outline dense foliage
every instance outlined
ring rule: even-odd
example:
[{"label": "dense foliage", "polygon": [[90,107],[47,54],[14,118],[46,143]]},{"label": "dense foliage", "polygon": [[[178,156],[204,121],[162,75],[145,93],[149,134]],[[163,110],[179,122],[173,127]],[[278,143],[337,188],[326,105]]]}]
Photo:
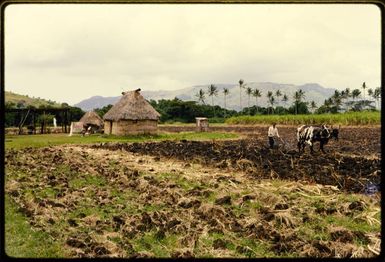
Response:
[{"label": "dense foliage", "polygon": [[222,119],[226,116],[230,116],[237,115],[237,112],[234,110],[226,110],[217,105],[216,106],[206,105],[207,104],[201,105],[197,104],[197,102],[193,101],[183,101],[177,98],[170,100],[161,99],[160,101],[151,100],[150,103],[161,115],[160,122],[165,123],[173,122],[177,122],[188,123],[195,122],[195,117],[222,118]]}]

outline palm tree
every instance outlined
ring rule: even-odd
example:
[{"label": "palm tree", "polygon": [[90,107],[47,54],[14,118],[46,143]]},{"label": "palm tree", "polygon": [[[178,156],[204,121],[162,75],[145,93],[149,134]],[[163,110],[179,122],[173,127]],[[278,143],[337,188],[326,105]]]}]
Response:
[{"label": "palm tree", "polygon": [[248,104],[249,114],[250,112],[250,96],[252,95],[253,91],[251,87],[246,87],[246,93],[248,97]]},{"label": "palm tree", "polygon": [[258,108],[257,101],[258,97],[261,97],[262,95],[261,91],[259,89],[255,88],[252,94],[255,98],[256,100],[256,108],[258,113]]},{"label": "palm tree", "polygon": [[226,106],[226,98],[229,93],[229,89],[227,88],[223,88],[224,100],[224,108],[227,109]]},{"label": "palm tree", "polygon": [[226,119],[226,109],[227,111],[226,104],[226,98],[229,93],[229,89],[227,88],[223,88],[224,100],[224,110],[225,108],[224,112],[224,116]]},{"label": "palm tree", "polygon": [[355,99],[355,98],[359,97],[361,93],[362,92],[358,89],[354,89],[352,92],[352,97],[354,101]]},{"label": "palm tree", "polygon": [[215,118],[215,113],[214,100],[213,102],[214,96],[217,96],[218,92],[217,87],[215,85],[211,84],[208,88],[208,95],[211,96],[212,100],[212,105],[214,112],[214,116]]},{"label": "palm tree", "polygon": [[268,91],[267,95],[268,101],[269,103],[271,99],[272,96],[273,98],[273,92],[272,91]]},{"label": "palm tree", "polygon": [[349,87],[345,89],[345,93],[346,99],[350,97],[351,97],[351,92]]},{"label": "palm tree", "polygon": [[279,101],[278,103],[279,100],[278,100],[281,95],[282,97],[282,94],[280,90],[279,89],[275,91],[277,92],[275,94],[277,98],[277,105],[279,105]]},{"label": "palm tree", "polygon": [[379,108],[380,108],[379,104],[379,100],[381,97],[381,87],[376,87],[378,88],[375,88],[373,96],[376,101],[376,109],[378,104]]},{"label": "palm tree", "polygon": [[367,92],[370,97],[374,96],[373,95],[373,93],[374,93],[372,88],[370,88],[366,91],[369,91]]},{"label": "palm tree", "polygon": [[241,79],[239,80],[240,94],[240,112],[242,109],[241,97],[242,89],[243,85],[244,81],[245,80]]},{"label": "palm tree", "polygon": [[341,92],[342,98],[343,99],[347,100],[346,101],[345,103],[347,107],[346,110],[349,111],[349,106],[348,108],[349,103],[348,99],[349,101],[349,99],[352,95],[350,89],[351,88],[347,88]]},{"label": "palm tree", "polygon": [[365,90],[367,87],[365,82],[364,81],[362,85],[363,93],[363,98],[365,101]]},{"label": "palm tree", "polygon": [[273,114],[274,112],[274,108],[275,98],[273,95],[269,97],[269,101],[267,101],[271,104],[272,112]]},{"label": "palm tree", "polygon": [[294,98],[295,106],[295,113],[298,114],[298,105],[303,101],[301,100],[305,98],[304,90],[300,89],[299,90],[295,92],[293,98]]},{"label": "palm tree", "polygon": [[325,106],[328,113],[330,113],[330,108],[333,103],[332,99],[330,98],[326,99],[324,102],[324,106]]},{"label": "palm tree", "polygon": [[288,96],[285,94],[284,94],[282,99],[282,103],[283,101],[286,107],[286,105],[288,100]]},{"label": "palm tree", "polygon": [[196,95],[197,99],[198,97],[198,102],[202,102],[200,103],[205,104],[205,93],[201,88],[198,93]]},{"label": "palm tree", "polygon": [[335,105],[337,111],[339,110],[342,103],[342,98],[341,93],[337,90],[336,89],[332,97],[333,104]]},{"label": "palm tree", "polygon": [[315,111],[315,110],[317,107],[316,103],[314,102],[316,101],[311,101],[310,106],[312,110],[313,115]]}]

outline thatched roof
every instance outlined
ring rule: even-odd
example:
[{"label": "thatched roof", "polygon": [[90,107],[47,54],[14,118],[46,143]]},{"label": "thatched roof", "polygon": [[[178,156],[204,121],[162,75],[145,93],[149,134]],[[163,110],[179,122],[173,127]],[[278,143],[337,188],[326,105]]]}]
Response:
[{"label": "thatched roof", "polygon": [[79,121],[79,122],[83,122],[84,125],[93,125],[101,127],[103,126],[103,119],[94,111],[87,111],[83,116]]},{"label": "thatched roof", "polygon": [[119,101],[104,115],[103,120],[111,120],[115,121],[122,120],[159,120],[160,115],[143,97],[140,93],[140,89],[136,89],[138,90],[127,92],[122,92],[123,95]]}]

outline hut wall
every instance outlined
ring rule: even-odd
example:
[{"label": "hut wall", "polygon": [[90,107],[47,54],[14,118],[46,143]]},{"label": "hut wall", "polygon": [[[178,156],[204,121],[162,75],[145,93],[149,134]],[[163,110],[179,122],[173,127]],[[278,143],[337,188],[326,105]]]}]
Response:
[{"label": "hut wall", "polygon": [[104,134],[111,134],[111,121],[106,121],[108,120],[104,121]]},{"label": "hut wall", "polygon": [[108,134],[119,135],[140,134],[153,134],[157,133],[157,125],[158,121],[154,120],[137,120],[139,121],[131,120],[119,120],[121,121],[116,121],[112,122],[112,129],[109,133],[110,124],[108,123],[111,121],[106,121],[105,128],[105,133]]}]

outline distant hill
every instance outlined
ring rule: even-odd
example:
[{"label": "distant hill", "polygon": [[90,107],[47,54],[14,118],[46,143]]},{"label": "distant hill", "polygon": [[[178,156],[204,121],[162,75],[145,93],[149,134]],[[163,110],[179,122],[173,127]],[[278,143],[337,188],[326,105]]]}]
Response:
[{"label": "distant hill", "polygon": [[9,91],[5,91],[5,103],[11,103],[15,104],[12,106],[17,107],[22,107],[33,106],[37,108],[41,106],[46,106],[59,107],[62,105],[54,101],[39,98],[31,97],[24,95],[17,94]]},{"label": "distant hill", "polygon": [[[289,97],[289,101],[284,105],[282,101],[282,95],[279,99],[279,105],[289,106],[293,103],[293,96],[295,91],[302,89],[305,93],[305,100],[310,101],[314,100],[319,107],[324,101],[324,100],[330,97],[336,89],[323,87],[315,83],[311,83],[302,85],[282,84],[267,82],[250,82],[244,84],[254,89],[257,88],[262,92],[262,97],[258,98],[258,106],[267,106],[267,98],[266,96],[268,91],[273,91],[274,95],[278,89]],[[141,94],[148,100],[172,99],[176,97],[184,101],[197,101],[196,95],[200,89],[204,90],[206,93],[209,84],[205,85],[199,85],[182,89],[169,91],[162,90],[158,91],[142,91]],[[239,100],[239,85],[229,84],[213,84],[218,87],[218,96],[214,98],[214,104],[224,107],[224,101],[223,88],[229,88],[229,94],[227,97],[227,108],[238,110],[240,109]],[[84,111],[88,111],[96,108],[100,108],[109,104],[113,104],[117,102],[121,96],[110,97],[94,96],[73,105],[79,107]],[[243,88],[242,93],[242,107],[248,107],[248,97]],[[255,105],[255,97],[250,96],[250,106]],[[207,94],[205,101],[207,104],[211,104],[211,98]]]}]

